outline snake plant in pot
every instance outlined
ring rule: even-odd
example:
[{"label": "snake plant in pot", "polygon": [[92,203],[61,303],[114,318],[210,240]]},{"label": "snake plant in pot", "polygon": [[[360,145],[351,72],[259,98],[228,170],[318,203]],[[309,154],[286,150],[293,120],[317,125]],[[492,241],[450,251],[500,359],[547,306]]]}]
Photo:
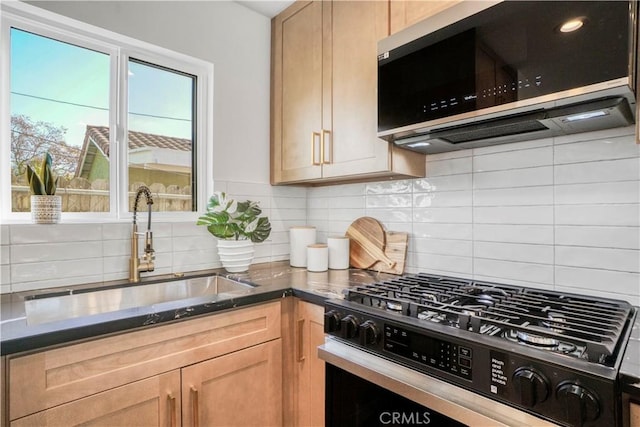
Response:
[{"label": "snake plant in pot", "polygon": [[39,224],[46,224],[59,223],[61,216],[61,207],[62,205],[61,196],[55,195],[57,187],[58,178],[53,171],[51,155],[47,152],[44,157],[40,165],[36,167],[30,164],[27,165],[26,173],[31,193],[31,207],[32,221]]},{"label": "snake plant in pot", "polygon": [[246,272],[253,259],[254,253],[254,243],[264,242],[269,237],[271,230],[271,225],[267,216],[259,216],[262,212],[257,202],[247,200],[243,202],[239,202],[226,196],[225,192],[217,192],[208,200],[207,212],[198,218],[197,225],[205,225],[210,233],[218,239],[218,254],[223,267],[230,272]]}]

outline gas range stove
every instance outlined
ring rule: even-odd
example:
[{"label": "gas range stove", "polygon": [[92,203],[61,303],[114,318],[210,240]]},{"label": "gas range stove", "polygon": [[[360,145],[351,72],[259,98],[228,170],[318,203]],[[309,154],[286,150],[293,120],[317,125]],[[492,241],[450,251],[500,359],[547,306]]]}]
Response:
[{"label": "gas range stove", "polygon": [[414,274],[348,289],[344,301],[327,301],[325,308],[325,332],[360,348],[549,420],[566,426],[617,425],[621,423],[621,408],[618,372],[636,310],[627,302],[493,283],[424,274]]}]

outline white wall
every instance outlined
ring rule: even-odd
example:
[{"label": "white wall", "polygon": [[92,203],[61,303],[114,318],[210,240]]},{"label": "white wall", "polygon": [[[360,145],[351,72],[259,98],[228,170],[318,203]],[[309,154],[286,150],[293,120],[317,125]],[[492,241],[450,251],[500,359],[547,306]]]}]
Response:
[{"label": "white wall", "polygon": [[233,1],[35,1],[27,3],[115,32],[214,63],[214,179],[220,180],[269,183],[270,23],[269,19]]}]

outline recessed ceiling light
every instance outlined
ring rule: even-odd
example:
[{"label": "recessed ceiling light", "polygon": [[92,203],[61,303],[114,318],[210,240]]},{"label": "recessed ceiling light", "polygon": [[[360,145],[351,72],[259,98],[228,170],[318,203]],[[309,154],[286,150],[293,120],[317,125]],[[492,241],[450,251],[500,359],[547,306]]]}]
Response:
[{"label": "recessed ceiling light", "polygon": [[563,33],[567,33],[575,31],[581,28],[584,24],[584,18],[577,18],[567,21],[560,26],[559,30]]}]

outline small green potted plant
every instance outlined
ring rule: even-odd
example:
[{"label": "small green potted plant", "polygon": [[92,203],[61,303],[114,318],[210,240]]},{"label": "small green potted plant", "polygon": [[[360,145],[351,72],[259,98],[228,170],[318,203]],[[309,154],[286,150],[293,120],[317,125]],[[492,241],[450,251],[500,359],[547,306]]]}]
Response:
[{"label": "small green potted plant", "polygon": [[264,242],[269,237],[271,230],[271,225],[267,216],[259,216],[262,212],[257,202],[247,200],[243,202],[228,198],[224,192],[217,192],[209,199],[206,213],[199,217],[196,225],[205,225],[210,233],[218,239],[218,253],[223,266],[229,272],[246,272],[253,259],[254,251],[254,243]]},{"label": "small green potted plant", "polygon": [[61,216],[61,210],[62,202],[60,196],[55,195],[58,181],[58,176],[53,172],[51,155],[47,152],[38,167],[34,167],[31,163],[27,165],[26,173],[31,193],[31,207],[32,221],[38,224],[46,224],[59,223]]}]

